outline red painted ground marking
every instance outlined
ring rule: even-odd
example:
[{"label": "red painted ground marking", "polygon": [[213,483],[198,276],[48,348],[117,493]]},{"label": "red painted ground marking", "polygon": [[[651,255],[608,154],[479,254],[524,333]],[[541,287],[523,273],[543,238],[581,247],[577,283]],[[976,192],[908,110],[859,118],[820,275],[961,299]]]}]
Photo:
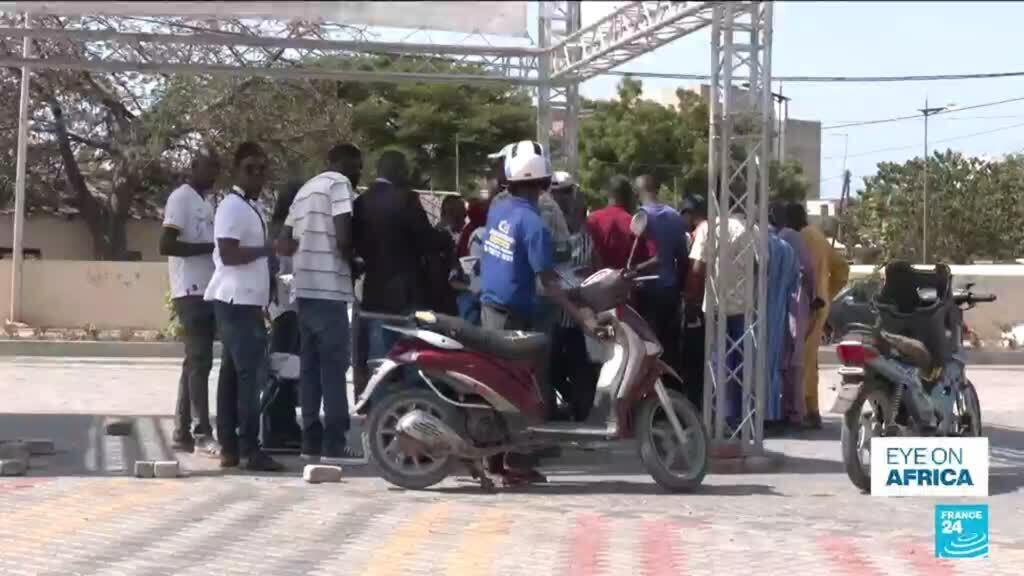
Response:
[{"label": "red painted ground marking", "polygon": [[817,539],[818,545],[827,555],[836,573],[846,576],[884,576],[870,564],[868,558],[854,539],[835,536],[825,536]]},{"label": "red painted ground marking", "polygon": [[0,482],[0,492],[14,491],[15,490],[32,488],[39,484],[51,481],[50,479],[44,478],[25,478],[16,480]]},{"label": "red painted ground marking", "polygon": [[674,523],[662,520],[648,520],[642,524],[643,533],[641,542],[642,572],[645,576],[682,576],[684,573],[680,567],[681,562],[677,556],[679,552],[677,541],[679,527]]},{"label": "red painted ground marking", "polygon": [[570,564],[567,571],[570,576],[593,576],[600,573],[601,567],[598,555],[604,552],[607,538],[607,527],[603,518],[595,515],[588,515],[579,517],[571,535]]},{"label": "red painted ground marking", "polygon": [[954,576],[956,572],[949,560],[936,558],[934,550],[917,542],[904,542],[898,548],[900,556],[912,566],[915,573],[921,576]]}]

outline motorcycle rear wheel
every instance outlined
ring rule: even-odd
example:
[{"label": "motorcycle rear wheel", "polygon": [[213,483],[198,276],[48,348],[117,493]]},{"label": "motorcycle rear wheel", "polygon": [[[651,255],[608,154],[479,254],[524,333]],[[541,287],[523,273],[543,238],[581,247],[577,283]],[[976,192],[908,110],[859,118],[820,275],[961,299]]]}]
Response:
[{"label": "motorcycle rear wheel", "polygon": [[422,490],[441,482],[450,474],[455,462],[451,455],[437,456],[407,454],[398,446],[398,437],[395,427],[401,416],[412,410],[422,410],[450,424],[454,421],[454,408],[429,391],[413,389],[388,395],[377,400],[368,417],[365,433],[371,459],[384,479],[397,486],[411,490]]},{"label": "motorcycle rear wheel", "polygon": [[882,435],[891,407],[890,397],[887,386],[865,381],[853,403],[844,415],[841,436],[842,454],[845,470],[852,483],[866,493],[871,493],[870,461],[871,457],[871,439]]},{"label": "motorcycle rear wheel", "polygon": [[[687,440],[686,446],[680,446],[672,426],[657,396],[652,394],[638,408],[636,422],[636,435],[640,457],[647,471],[662,488],[672,492],[683,492],[695,490],[702,482],[708,467],[708,445],[707,436],[698,413],[690,402],[681,393],[668,388],[667,392]],[[680,470],[676,465],[680,455],[686,468]]]}]

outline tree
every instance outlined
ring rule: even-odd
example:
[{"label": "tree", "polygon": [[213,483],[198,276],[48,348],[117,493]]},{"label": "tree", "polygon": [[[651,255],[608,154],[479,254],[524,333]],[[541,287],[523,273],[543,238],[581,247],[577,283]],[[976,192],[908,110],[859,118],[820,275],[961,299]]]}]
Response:
[{"label": "tree", "polygon": [[[179,79],[169,76],[39,69],[32,72],[32,127],[27,198],[31,207],[74,209],[82,216],[92,236],[95,258],[120,259],[127,257],[125,225],[129,217],[149,212],[163,201],[175,177],[187,166],[189,154],[199,147],[226,148],[262,128],[277,135],[285,121],[271,128],[263,124],[250,112],[272,113],[278,107],[261,105],[252,94],[269,91],[275,96],[264,100],[281,105],[289,90],[277,94],[275,84],[252,79],[217,82],[206,78]],[[120,46],[108,41],[35,41],[34,50],[42,58],[60,57],[93,59],[116,50],[127,50],[140,60],[168,59],[181,63],[232,64],[250,66],[283,66],[295,63],[292,54],[282,49],[259,49],[240,51],[232,47],[186,48],[140,43]],[[72,18],[44,17],[44,27],[162,33],[180,30],[211,31],[206,25],[175,18],[150,19],[90,17]],[[13,180],[13,152],[17,125],[5,124],[0,134],[1,183]],[[0,91],[7,102],[20,81],[20,69],[0,70]],[[240,21],[227,21],[216,26],[219,34],[253,35],[260,31]],[[281,34],[322,37],[321,26],[288,22]],[[21,48],[9,39],[0,39],[0,53],[17,54]],[[0,25],[17,26],[14,15],[0,13]],[[0,192],[8,197],[7,184],[2,184]],[[309,126],[308,122],[292,122],[291,126]],[[258,28],[274,27],[275,23],[261,23]]]},{"label": "tree", "polygon": [[[488,164],[486,156],[510,142],[530,138],[534,131],[534,112],[528,92],[511,86],[435,83],[347,83],[339,86],[338,96],[352,107],[352,126],[355,134],[372,152],[395,147],[405,151],[414,167],[437,189],[455,190],[456,140],[458,145],[460,192],[471,192],[473,179],[486,173]],[[478,74],[482,71],[474,65],[460,65],[438,62],[434,68],[466,74]],[[387,57],[363,58],[362,66],[371,69],[390,61]],[[403,66],[414,67],[420,61],[415,58],[405,58]]]},{"label": "tree", "polygon": [[801,202],[805,200],[809,186],[801,164],[793,160],[787,160],[781,164],[777,161],[773,160],[770,165],[769,183],[772,198],[790,202]]},{"label": "tree", "polygon": [[590,113],[581,121],[579,142],[580,182],[592,206],[603,203],[600,193],[601,188],[615,173],[633,177],[650,172],[666,185],[675,184],[682,193],[706,193],[707,171],[708,110],[700,96],[689,91],[677,90],[678,110],[641,99],[642,83],[627,77],[619,84],[617,101],[587,102]]},{"label": "tree", "polygon": [[[1001,161],[990,162],[948,150],[929,156],[928,231],[928,260],[964,264],[979,259],[1009,260],[1017,256],[1024,236],[1024,213],[1019,200],[1024,189],[1024,159],[1015,155]],[[923,228],[922,191],[924,162],[919,157],[902,164],[880,163],[876,175],[866,178],[864,190],[845,212],[843,227],[848,245],[857,244],[878,249],[883,260],[897,259],[920,260]]]}]

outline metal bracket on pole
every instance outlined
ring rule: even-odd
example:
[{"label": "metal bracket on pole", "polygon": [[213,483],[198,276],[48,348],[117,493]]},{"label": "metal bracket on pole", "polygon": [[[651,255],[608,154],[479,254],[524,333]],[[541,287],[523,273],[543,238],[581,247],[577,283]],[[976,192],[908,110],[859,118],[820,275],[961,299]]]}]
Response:
[{"label": "metal bracket on pole", "polygon": [[[750,3],[723,3],[715,6],[712,21],[712,81],[709,90],[710,131],[709,162],[706,310],[706,358],[704,389],[704,419],[712,442],[737,456],[759,456],[763,454],[763,426],[767,392],[767,277],[768,229],[768,170],[772,155],[771,44],[772,2]],[[743,220],[746,233],[732,240],[729,222],[731,216]],[[745,94],[736,85],[744,80],[750,85]]]},{"label": "metal bracket on pole", "polygon": [[[19,111],[19,125],[17,147],[15,201],[15,213],[13,231],[13,253],[11,277],[12,281],[12,288],[10,306],[10,322],[22,322],[23,251],[23,241],[26,204],[26,172],[29,123],[30,87],[31,68],[27,65],[21,68],[21,85]],[[32,56],[32,48],[31,39],[27,34],[23,39],[22,58],[28,61]],[[31,15],[25,13],[25,28],[31,28]]]}]

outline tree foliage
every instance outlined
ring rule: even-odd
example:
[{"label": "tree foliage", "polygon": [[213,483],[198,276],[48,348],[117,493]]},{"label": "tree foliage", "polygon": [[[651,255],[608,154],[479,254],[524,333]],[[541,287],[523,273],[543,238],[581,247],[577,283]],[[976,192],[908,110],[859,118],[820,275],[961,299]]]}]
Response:
[{"label": "tree foliage", "polygon": [[[1018,256],[1024,237],[1024,209],[1020,201],[1024,188],[1024,158],[1014,155],[1000,161],[985,161],[948,150],[929,156],[928,164],[928,260],[961,264],[979,260],[1011,260]],[[875,176],[865,178],[864,189],[846,211],[843,226],[845,242],[878,249],[883,260],[901,258],[916,261],[921,258],[923,226],[923,162],[920,157],[904,163],[881,163]]]}]

